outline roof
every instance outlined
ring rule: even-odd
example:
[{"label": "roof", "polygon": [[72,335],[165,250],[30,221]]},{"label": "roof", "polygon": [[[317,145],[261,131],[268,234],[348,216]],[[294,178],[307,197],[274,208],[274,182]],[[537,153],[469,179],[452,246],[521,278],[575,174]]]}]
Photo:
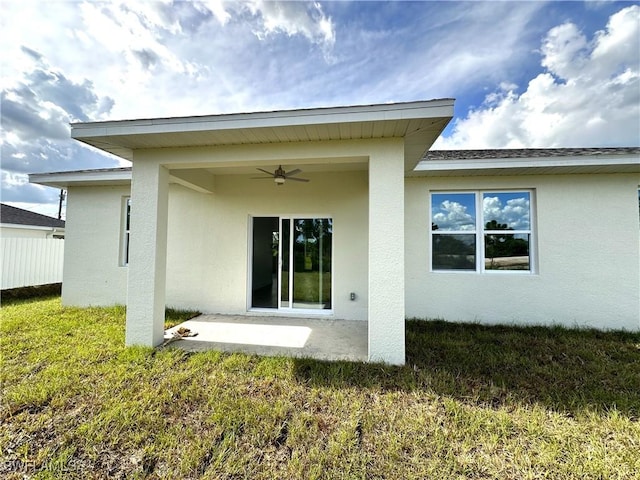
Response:
[{"label": "roof", "polygon": [[138,149],[304,142],[337,140],[388,138],[403,138],[405,145],[405,161],[407,170],[411,170],[442,132],[453,116],[454,99],[436,99],[425,101],[261,112],[166,118],[77,123],[70,125],[72,138],[125,159],[133,161],[133,152]]},{"label": "roof", "polygon": [[33,226],[55,228],[65,228],[65,221],[8,205],[3,203],[4,204],[0,204],[0,223],[5,224]]},{"label": "roof", "polygon": [[564,148],[528,149],[459,150],[433,151],[428,152],[412,172],[412,176],[458,176],[481,175],[507,175],[613,173],[640,173],[640,147],[612,147],[608,148]]},{"label": "roof", "polygon": [[435,150],[427,152],[423,159],[425,161],[444,160],[480,159],[517,158],[547,158],[554,157],[581,156],[579,157],[602,155],[636,155],[640,154],[640,147],[612,147],[608,148],[559,148],[515,149],[489,149],[467,150]]}]

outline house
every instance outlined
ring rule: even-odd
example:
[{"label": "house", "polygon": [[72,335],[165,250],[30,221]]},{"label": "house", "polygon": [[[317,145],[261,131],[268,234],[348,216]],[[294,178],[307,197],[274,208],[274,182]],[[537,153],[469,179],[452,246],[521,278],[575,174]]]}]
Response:
[{"label": "house", "polygon": [[215,313],[300,316],[368,321],[368,358],[401,365],[405,359],[405,317],[414,317],[490,323],[557,324],[638,330],[640,326],[640,250],[638,204],[640,177],[640,148],[558,149],[428,152],[453,115],[453,99],[404,103],[158,119],[80,123],[72,125],[72,138],[133,162],[130,168],[30,175],[31,182],[67,189],[67,247],[75,253],[65,257],[63,303],[73,305],[127,304],[126,343],[152,346],[162,343],[165,305]]},{"label": "house", "polygon": [[18,288],[61,283],[63,278],[64,239],[65,231],[65,221],[4,204],[0,204],[0,287],[3,291]]},{"label": "house", "polygon": [[0,206],[0,237],[7,238],[64,238],[65,226],[65,221],[26,210],[15,207],[2,203]]}]

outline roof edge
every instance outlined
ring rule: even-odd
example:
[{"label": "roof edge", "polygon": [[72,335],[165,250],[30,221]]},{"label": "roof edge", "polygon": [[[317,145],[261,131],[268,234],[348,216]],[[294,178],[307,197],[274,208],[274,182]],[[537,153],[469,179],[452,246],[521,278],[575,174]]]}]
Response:
[{"label": "roof edge", "polygon": [[201,123],[235,121],[254,119],[266,119],[321,116],[326,116],[339,114],[346,115],[356,113],[366,113],[383,112],[406,111],[445,106],[453,106],[454,98],[437,99],[375,104],[292,109],[236,113],[225,113],[206,115],[130,119],[112,120],[92,122],[74,122],[70,123],[73,139],[73,130],[79,130],[87,128],[102,127],[106,128],[111,127],[166,125],[182,123]]},{"label": "roof edge", "polygon": [[[525,169],[532,170],[540,170],[548,168],[565,169],[581,169],[585,171],[592,171],[597,168],[601,168],[611,172],[619,170],[623,172],[636,171],[640,172],[640,148],[632,147],[621,148],[613,147],[612,148],[560,149],[524,149],[514,150],[511,156],[505,155],[509,150],[442,151],[430,152],[419,163],[414,170],[413,174],[442,174],[448,172],[467,172],[471,174],[475,172],[510,171],[517,174]],[[500,152],[500,155],[482,157],[482,152],[486,153]],[[467,153],[473,151],[473,156]]]},{"label": "roof edge", "polygon": [[131,167],[123,167],[119,168],[113,168],[86,170],[81,170],[61,172],[39,173],[29,174],[29,182],[56,188],[65,188],[72,184],[89,184],[112,185],[121,185],[130,182],[132,177],[132,171]]},{"label": "roof edge", "polygon": [[45,226],[25,224],[11,223],[0,223],[0,227],[5,228],[24,229],[46,231],[60,231],[65,230],[65,226]]}]

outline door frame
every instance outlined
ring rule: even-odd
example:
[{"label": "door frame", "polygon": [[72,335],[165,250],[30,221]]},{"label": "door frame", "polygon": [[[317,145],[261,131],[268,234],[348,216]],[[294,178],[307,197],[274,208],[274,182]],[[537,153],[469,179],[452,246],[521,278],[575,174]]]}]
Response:
[{"label": "door frame", "polygon": [[[281,283],[282,245],[281,241],[282,219],[305,219],[312,218],[331,219],[333,228],[333,216],[328,214],[318,214],[300,213],[286,214],[280,213],[278,214],[249,214],[248,218],[247,255],[247,285],[246,304],[247,312],[262,314],[267,314],[283,316],[332,316],[334,313],[335,298],[334,291],[334,253],[335,244],[333,232],[331,238],[331,309],[306,309],[290,307],[280,307],[281,300],[280,293],[278,293],[278,307],[274,308],[252,307],[253,267],[253,219],[263,217],[278,218],[279,238],[278,259],[277,263],[278,275],[278,291],[281,287]],[[291,269],[295,263],[290,259]],[[293,247],[292,242],[290,242],[290,249]]]}]

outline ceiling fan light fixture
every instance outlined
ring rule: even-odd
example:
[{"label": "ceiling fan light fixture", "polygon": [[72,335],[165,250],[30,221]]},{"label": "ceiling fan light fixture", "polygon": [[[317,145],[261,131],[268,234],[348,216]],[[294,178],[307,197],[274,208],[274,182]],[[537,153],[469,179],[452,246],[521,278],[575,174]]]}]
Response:
[{"label": "ceiling fan light fixture", "polygon": [[294,176],[303,172],[299,169],[295,169],[288,172],[283,169],[280,164],[277,169],[273,172],[258,167],[257,170],[267,175],[268,176],[256,177],[252,177],[252,179],[269,179],[273,178],[274,181],[277,186],[283,185],[287,179],[294,181],[301,182],[310,182],[306,179]]}]

